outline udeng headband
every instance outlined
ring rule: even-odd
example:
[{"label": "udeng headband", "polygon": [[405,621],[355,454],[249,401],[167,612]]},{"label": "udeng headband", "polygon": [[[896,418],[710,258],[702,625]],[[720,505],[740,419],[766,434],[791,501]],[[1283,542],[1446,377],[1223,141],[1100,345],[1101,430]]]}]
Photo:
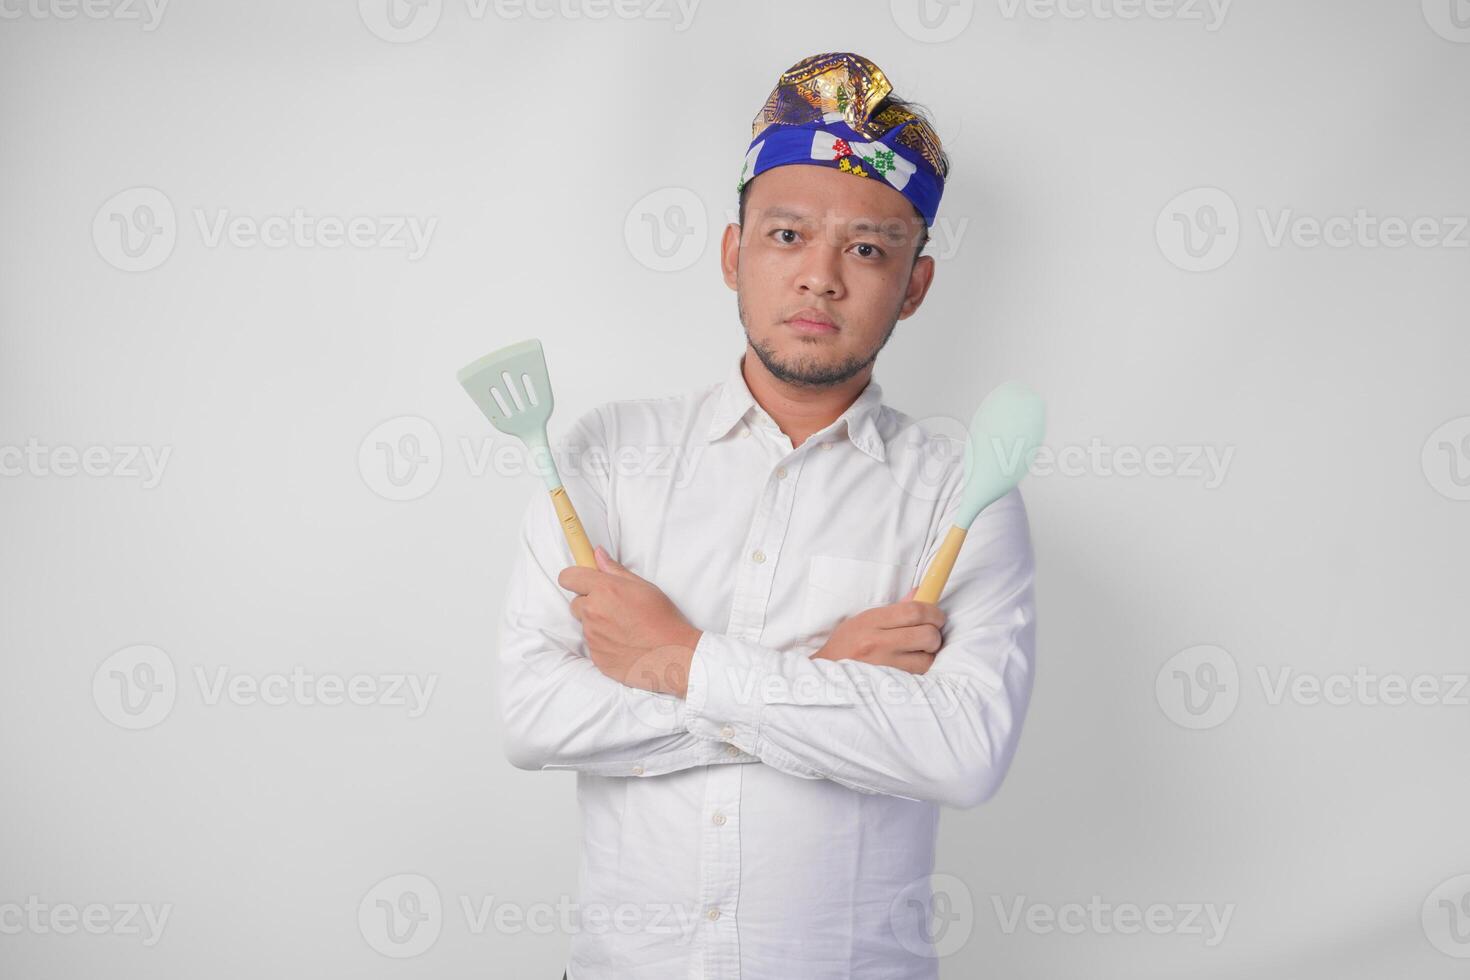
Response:
[{"label": "udeng headband", "polygon": [[869,60],[850,53],[829,53],[808,57],[784,73],[752,124],[752,136],[736,192],[757,175],[776,166],[801,164],[829,166],[863,178],[884,180],[910,200],[927,225],[934,224],[947,171],[938,138],[921,118],[896,105],[872,112],[892,90],[883,72]]}]

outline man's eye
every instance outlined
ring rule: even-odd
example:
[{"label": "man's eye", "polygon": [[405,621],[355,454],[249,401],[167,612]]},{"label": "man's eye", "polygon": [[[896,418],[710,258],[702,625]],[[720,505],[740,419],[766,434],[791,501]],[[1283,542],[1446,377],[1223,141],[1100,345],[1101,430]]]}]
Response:
[{"label": "man's eye", "polygon": [[[772,233],[778,236],[789,234],[796,237],[797,233],[792,229],[778,229]],[[789,240],[782,239],[783,243],[790,243]]]},{"label": "man's eye", "polygon": [[865,258],[875,258],[880,257],[884,254],[880,248],[870,243],[858,243],[854,248],[861,249],[867,249],[871,251],[860,254]]}]

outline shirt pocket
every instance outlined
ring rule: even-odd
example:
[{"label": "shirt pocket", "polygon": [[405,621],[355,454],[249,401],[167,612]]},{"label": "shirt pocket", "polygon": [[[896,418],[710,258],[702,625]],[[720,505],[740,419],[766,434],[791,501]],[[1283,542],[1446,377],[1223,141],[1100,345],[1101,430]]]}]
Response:
[{"label": "shirt pocket", "polygon": [[810,556],[801,615],[801,632],[806,639],[820,644],[839,622],[867,609],[897,601],[912,583],[916,565],[837,556],[815,554]]}]

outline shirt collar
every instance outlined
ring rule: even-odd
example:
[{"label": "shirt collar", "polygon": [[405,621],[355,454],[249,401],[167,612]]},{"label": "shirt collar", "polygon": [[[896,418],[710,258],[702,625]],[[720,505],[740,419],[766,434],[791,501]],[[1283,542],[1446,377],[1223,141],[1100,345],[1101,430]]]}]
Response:
[{"label": "shirt collar", "polygon": [[[882,387],[871,376],[869,382],[849,407],[829,427],[844,432],[855,446],[879,462],[886,461],[885,445],[877,424],[877,419],[882,407]],[[743,354],[733,359],[721,384],[717,402],[707,432],[707,440],[712,442],[726,435],[741,420],[753,410],[764,413],[748,387],[742,372]],[[814,432],[812,439],[820,437],[824,442],[829,437]]]}]

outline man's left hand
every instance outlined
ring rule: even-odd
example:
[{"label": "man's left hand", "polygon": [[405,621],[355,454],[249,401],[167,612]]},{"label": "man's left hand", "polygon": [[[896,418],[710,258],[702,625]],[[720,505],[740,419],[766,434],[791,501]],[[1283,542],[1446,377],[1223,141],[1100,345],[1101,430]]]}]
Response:
[{"label": "man's left hand", "polygon": [[571,613],[581,622],[591,659],[603,673],[628,686],[686,697],[689,665],[701,634],[659,588],[616,562],[599,544],[594,551],[598,569],[570,565],[557,576],[560,586],[579,594],[570,601]]}]

